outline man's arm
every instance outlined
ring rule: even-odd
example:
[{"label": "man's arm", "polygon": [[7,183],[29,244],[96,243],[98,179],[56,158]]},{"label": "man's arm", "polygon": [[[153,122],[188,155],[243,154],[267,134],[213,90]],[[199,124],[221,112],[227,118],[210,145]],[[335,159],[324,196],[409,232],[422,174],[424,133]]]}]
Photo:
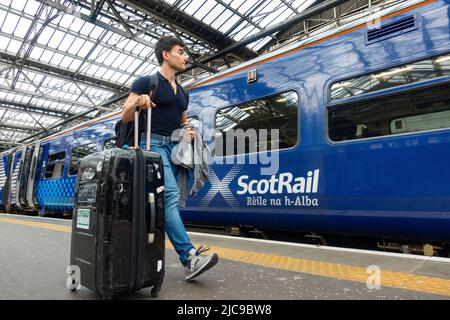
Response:
[{"label": "man's arm", "polygon": [[127,99],[122,107],[122,120],[126,123],[133,122],[134,120],[134,112],[135,112],[134,108],[136,104],[142,109],[147,109],[151,107],[155,107],[156,106],[150,99],[149,95],[139,95],[133,92],[131,92]]},{"label": "man's arm", "polygon": [[182,114],[181,119],[181,123],[183,127],[186,123],[187,125],[188,120],[187,119],[187,111],[184,111]]},{"label": "man's arm", "polygon": [[[195,134],[192,128],[187,128],[184,136],[185,140],[189,142],[192,141],[193,138],[194,140]],[[181,119],[181,123],[183,126],[188,123],[187,111],[184,111],[182,114]]]}]

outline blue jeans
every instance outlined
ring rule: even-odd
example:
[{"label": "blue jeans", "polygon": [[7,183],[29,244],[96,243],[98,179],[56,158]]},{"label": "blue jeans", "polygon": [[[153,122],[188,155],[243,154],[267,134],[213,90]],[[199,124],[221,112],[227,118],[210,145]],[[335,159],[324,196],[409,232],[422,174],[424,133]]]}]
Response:
[{"label": "blue jeans", "polygon": [[[189,253],[194,247],[191,242],[185,228],[180,216],[179,203],[180,194],[177,182],[177,178],[178,170],[177,166],[172,163],[171,158],[171,153],[175,144],[168,140],[164,141],[151,135],[151,151],[156,152],[160,154],[164,165],[165,203],[165,218],[166,232],[171,242],[179,256],[180,262],[184,265],[187,260]],[[144,149],[146,144],[145,134],[142,134],[140,147]]]}]

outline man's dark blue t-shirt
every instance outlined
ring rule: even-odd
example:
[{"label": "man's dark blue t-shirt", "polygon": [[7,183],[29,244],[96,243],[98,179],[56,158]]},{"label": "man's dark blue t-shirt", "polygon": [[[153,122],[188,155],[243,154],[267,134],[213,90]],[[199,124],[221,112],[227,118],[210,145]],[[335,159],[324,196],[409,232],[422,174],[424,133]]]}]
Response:
[{"label": "man's dark blue t-shirt", "polygon": [[[156,105],[156,107],[152,109],[152,115],[151,132],[159,135],[170,136],[173,131],[181,127],[181,117],[183,112],[187,110],[188,106],[188,102],[180,85],[177,82],[177,89],[175,94],[168,80],[157,71],[158,81],[158,86],[156,93],[152,100]],[[140,95],[149,94],[150,76],[146,76],[136,79],[133,83],[130,91]]]}]

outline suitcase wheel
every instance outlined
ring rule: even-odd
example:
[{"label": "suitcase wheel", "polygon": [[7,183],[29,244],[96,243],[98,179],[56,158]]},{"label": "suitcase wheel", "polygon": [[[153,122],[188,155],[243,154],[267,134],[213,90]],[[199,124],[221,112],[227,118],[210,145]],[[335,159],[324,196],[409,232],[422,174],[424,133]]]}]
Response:
[{"label": "suitcase wheel", "polygon": [[105,300],[113,300],[114,298],[114,294],[112,293],[106,293],[102,295],[102,299]]},{"label": "suitcase wheel", "polygon": [[151,290],[151,296],[154,298],[158,297],[160,289],[155,286],[155,288],[154,286]]},{"label": "suitcase wheel", "polygon": [[69,291],[76,292],[77,290],[78,284],[75,279],[72,279],[72,283],[71,281],[72,287],[68,289],[71,290]]}]

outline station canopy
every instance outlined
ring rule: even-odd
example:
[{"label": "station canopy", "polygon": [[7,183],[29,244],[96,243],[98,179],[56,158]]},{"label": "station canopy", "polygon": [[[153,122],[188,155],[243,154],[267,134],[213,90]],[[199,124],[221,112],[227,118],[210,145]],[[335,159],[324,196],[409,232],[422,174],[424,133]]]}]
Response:
[{"label": "station canopy", "polygon": [[120,108],[129,90],[131,84],[137,77],[155,72],[159,67],[154,54],[154,47],[159,37],[165,35],[175,36],[184,42],[189,56],[189,68],[179,76],[179,81],[185,85],[249,60],[287,44],[330,29],[343,22],[353,20],[374,11],[403,1],[363,0],[344,1],[332,0],[323,1],[311,0],[135,0],[0,0],[0,151],[24,144]]}]

